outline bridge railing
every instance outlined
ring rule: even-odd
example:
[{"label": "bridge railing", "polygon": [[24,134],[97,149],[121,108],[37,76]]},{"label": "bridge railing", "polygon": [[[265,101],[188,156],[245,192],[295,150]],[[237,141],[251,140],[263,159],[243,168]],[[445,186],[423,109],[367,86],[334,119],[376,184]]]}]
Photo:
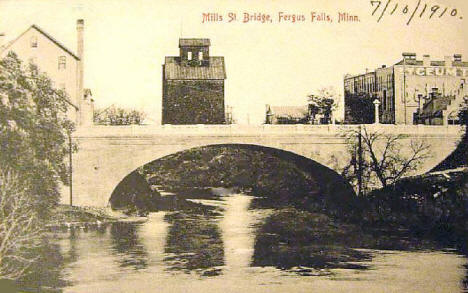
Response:
[{"label": "bridge railing", "polygon": [[[268,124],[260,125],[245,125],[231,124],[229,125],[141,125],[119,126],[102,126],[102,125],[78,128],[73,136],[91,136],[95,137],[118,136],[124,137],[129,136],[175,135],[266,135],[270,134],[285,135],[297,134],[324,135],[339,135],[344,133],[349,130],[358,129],[359,125],[309,125],[305,124],[275,125]],[[464,130],[463,127],[456,125],[440,126],[424,125],[401,125],[379,124],[370,124],[366,125],[360,125],[370,131],[378,131],[388,133],[429,136],[461,136]]]}]

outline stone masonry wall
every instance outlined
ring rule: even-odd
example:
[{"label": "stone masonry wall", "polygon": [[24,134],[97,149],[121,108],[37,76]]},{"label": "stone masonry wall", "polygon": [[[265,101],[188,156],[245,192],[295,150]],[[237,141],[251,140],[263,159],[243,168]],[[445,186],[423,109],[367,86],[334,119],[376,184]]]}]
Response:
[{"label": "stone masonry wall", "polygon": [[224,96],[224,80],[164,80],[163,96],[162,124],[225,124]]}]

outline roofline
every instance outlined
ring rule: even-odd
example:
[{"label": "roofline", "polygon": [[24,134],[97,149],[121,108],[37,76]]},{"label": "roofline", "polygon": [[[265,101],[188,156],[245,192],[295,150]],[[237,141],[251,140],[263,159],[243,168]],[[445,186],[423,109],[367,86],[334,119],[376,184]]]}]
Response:
[{"label": "roofline", "polygon": [[203,81],[210,80],[216,81],[220,80],[218,81],[223,81],[227,79],[226,77],[217,79],[209,78],[202,78],[196,79],[192,78],[188,78],[180,79],[182,78],[172,79],[167,78],[164,80],[168,81],[179,80],[205,80]]},{"label": "roofline", "polygon": [[78,105],[77,107],[75,104],[74,104],[67,98],[60,95],[56,95],[61,99],[63,99],[63,100],[74,108],[75,108],[75,110],[79,111]]},{"label": "roofline", "polygon": [[[378,68],[372,71],[366,72],[368,73],[355,74],[353,75],[349,74],[349,76],[344,76],[343,79],[345,80],[352,79],[360,77],[363,77],[367,75],[376,75],[376,70],[380,68]],[[388,68],[387,66],[386,68]]]},{"label": "roofline", "polygon": [[[0,47],[0,53],[6,51],[13,44],[22,36],[31,29],[34,28],[62,49],[73,57],[78,60],[80,60],[77,56],[56,40],[41,29],[36,25],[33,24],[16,38],[8,43],[5,47]],[[77,106],[68,99],[66,97],[58,96],[62,99],[68,104],[70,105],[78,111],[79,110],[78,106]]]},{"label": "roofline", "polygon": [[[211,46],[211,42],[210,38],[179,38],[179,48],[184,47],[207,47]],[[207,44],[201,45],[186,45],[182,46],[180,43],[184,41],[203,41],[201,42],[207,41]]]},{"label": "roofline", "polygon": [[79,111],[79,108],[74,104],[66,98],[64,98],[62,97],[63,100],[74,108],[75,108],[75,110]]},{"label": "roofline", "polygon": [[55,44],[64,51],[74,58],[79,61],[80,59],[79,57],[54,38],[39,27],[37,25],[33,24],[16,38],[12,41],[11,41],[0,51],[3,52],[5,51],[27,32],[31,29],[35,29],[36,30],[47,38]]},{"label": "roofline", "polygon": [[[166,78],[164,75],[163,80],[223,80],[223,81],[227,79],[226,66],[224,60],[224,56],[209,56],[209,59],[214,58],[220,58],[224,61],[222,61],[223,69],[223,78],[219,78],[213,79],[215,78],[194,79],[193,78],[189,79],[179,79],[181,78],[176,79],[172,78],[174,79]],[[163,72],[164,72],[166,63],[166,58],[180,58],[180,56],[165,56],[164,60],[164,64],[162,64],[163,68]]]},{"label": "roofline", "polygon": [[[214,56],[210,55],[209,58],[223,58],[224,60],[225,56]],[[165,60],[167,58],[181,58],[181,56],[165,56]]]},{"label": "roofline", "polygon": [[37,25],[33,24],[34,25],[30,26],[38,31],[54,43],[63,50],[69,54],[77,60],[80,60],[80,58],[70,50],[67,48],[62,44],[39,27]]}]

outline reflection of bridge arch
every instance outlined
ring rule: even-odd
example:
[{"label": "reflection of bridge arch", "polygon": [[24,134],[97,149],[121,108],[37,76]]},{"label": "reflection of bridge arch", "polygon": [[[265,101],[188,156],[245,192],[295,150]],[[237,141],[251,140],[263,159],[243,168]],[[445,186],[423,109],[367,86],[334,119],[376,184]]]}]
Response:
[{"label": "reflection of bridge arch", "polygon": [[[246,150],[260,152],[266,155],[264,157],[274,157],[294,164],[295,166],[311,176],[317,183],[319,190],[317,190],[318,193],[328,198],[332,197],[339,201],[352,197],[354,195],[354,191],[350,185],[335,171],[313,160],[289,151],[282,150],[275,148],[252,144],[217,144],[191,148],[186,150],[169,155],[169,156],[186,152],[187,151],[213,147],[225,147],[240,150]],[[136,167],[141,167],[151,163],[169,157],[166,156],[147,162],[144,165]],[[116,189],[119,184],[123,184],[123,177],[115,187]],[[124,176],[128,176],[137,170],[135,169]],[[111,195],[109,194],[109,199]]]},{"label": "reflection of bridge arch", "polygon": [[[345,142],[341,135],[341,128],[351,128],[356,126],[329,126],[295,125],[279,126],[275,125],[261,126],[231,126],[227,125],[213,126],[198,126],[161,126],[119,127],[105,126],[79,129],[74,135],[73,139],[77,142],[79,150],[73,157],[73,197],[75,205],[96,206],[106,206],[111,193],[120,181],[128,174],[137,168],[149,162],[171,154],[197,147],[221,144],[255,145],[268,148],[286,151],[315,161],[320,164],[336,170],[340,169],[349,159]],[[434,157],[425,164],[419,171],[424,172],[428,170],[444,159],[455,147],[456,142],[462,133],[459,128],[454,127],[406,126],[381,125],[379,126],[369,126],[388,132],[409,134],[409,138],[423,138],[427,140],[433,149]],[[67,203],[69,198],[68,189],[64,189],[62,202]]]}]

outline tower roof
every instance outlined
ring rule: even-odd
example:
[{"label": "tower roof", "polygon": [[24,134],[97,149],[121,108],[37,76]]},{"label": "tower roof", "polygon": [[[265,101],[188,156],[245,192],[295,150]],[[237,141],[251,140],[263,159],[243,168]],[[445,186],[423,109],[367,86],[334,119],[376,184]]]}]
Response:
[{"label": "tower roof", "polygon": [[210,46],[210,39],[204,38],[180,38],[179,41],[179,47],[193,47]]},{"label": "tower roof", "polygon": [[224,57],[209,57],[209,66],[184,66],[180,64],[180,58],[171,56],[165,58],[164,71],[164,75],[166,80],[222,80],[226,79],[226,74],[225,70]]}]

